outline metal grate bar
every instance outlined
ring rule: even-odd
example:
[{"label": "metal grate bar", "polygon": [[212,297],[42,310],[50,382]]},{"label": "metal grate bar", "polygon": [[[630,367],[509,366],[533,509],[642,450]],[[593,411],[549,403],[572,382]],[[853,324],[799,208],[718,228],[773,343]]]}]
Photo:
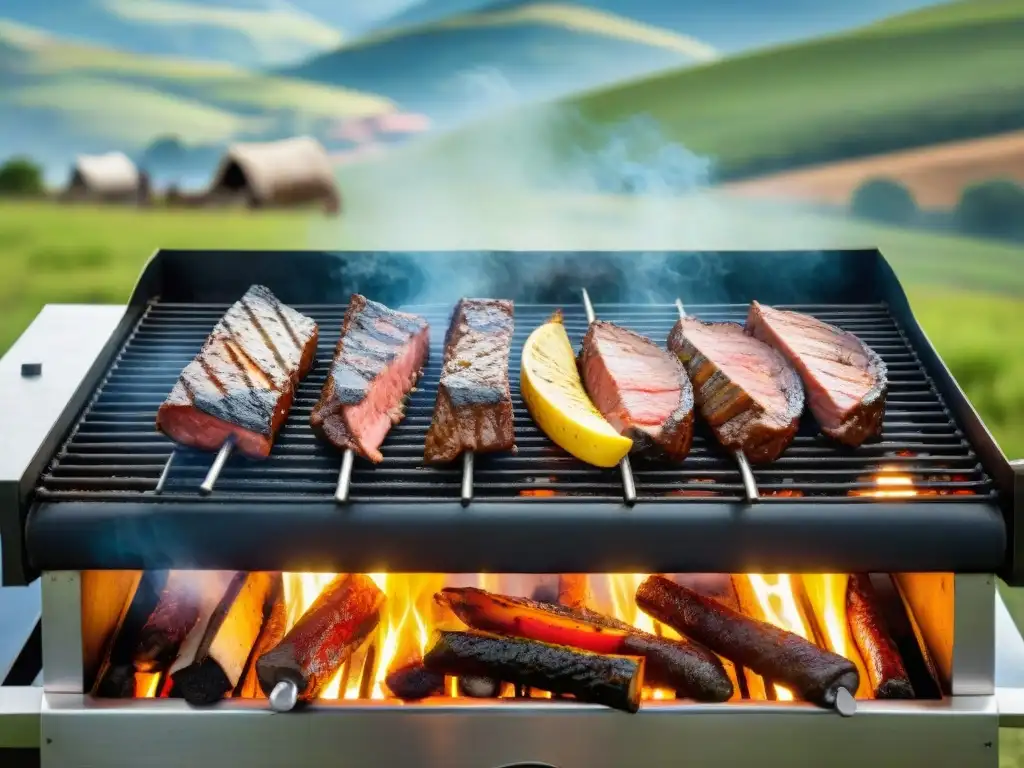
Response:
[{"label": "metal grate bar", "polygon": [[[43,500],[246,502],[324,502],[335,498],[343,456],[314,437],[307,421],[324,383],[346,306],[295,305],[320,323],[318,365],[297,388],[294,405],[268,460],[255,462],[237,454],[224,457],[214,493],[203,499],[199,490],[216,457],[212,454],[179,449],[152,428],[156,410],[228,304],[155,304],[147,308],[67,440],[44,475],[36,494]],[[888,402],[881,441],[853,450],[839,447],[819,434],[813,420],[805,415],[796,439],[776,463],[751,469],[750,477],[762,502],[870,502],[872,490],[891,491],[878,477],[898,476],[921,494],[907,499],[949,502],[994,497],[994,488],[897,323],[883,304],[790,306],[857,334],[884,358],[891,374]],[[476,503],[516,499],[536,504],[571,501],[620,502],[629,496],[623,469],[606,470],[584,465],[553,444],[532,422],[519,394],[519,358],[527,336],[559,306],[517,304],[510,368],[518,452],[475,456],[470,462],[470,494]],[[376,502],[454,501],[464,497],[467,467],[427,467],[422,460],[425,435],[431,420],[443,353],[443,332],[433,333],[430,363],[409,402],[405,419],[391,430],[382,448],[386,460],[377,466],[356,457],[351,463],[349,499]],[[715,499],[740,502],[749,495],[732,457],[720,449],[708,430],[698,423],[691,453],[683,463],[672,464],[642,455],[630,457],[628,468],[636,501],[647,503]],[[594,314],[664,343],[679,314],[673,305],[593,305]],[[702,319],[744,321],[747,305],[689,305]],[[588,325],[586,306],[562,307],[566,330],[577,347]],[[433,305],[402,308],[424,316],[434,329],[446,329],[452,307]]]}]

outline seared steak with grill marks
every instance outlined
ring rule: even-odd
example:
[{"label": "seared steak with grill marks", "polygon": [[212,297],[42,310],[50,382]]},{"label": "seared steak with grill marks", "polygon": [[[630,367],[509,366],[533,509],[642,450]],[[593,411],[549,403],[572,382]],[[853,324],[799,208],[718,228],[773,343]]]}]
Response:
[{"label": "seared steak with grill marks", "polygon": [[693,386],[694,400],[721,444],[729,449],[742,451],[751,463],[769,462],[778,458],[795,436],[804,403],[804,394],[797,374],[781,354],[762,342],[745,333],[741,325],[729,322],[705,322],[689,316],[676,323],[669,336],[668,347],[683,362]]},{"label": "seared steak with grill marks", "polygon": [[429,325],[419,316],[395,311],[354,293],[346,311],[333,361],[319,400],[311,414],[311,426],[316,433],[340,449],[350,449],[376,463],[383,461],[379,448],[392,425],[399,423],[404,415],[404,399],[416,383],[429,354]]},{"label": "seared steak with grill marks", "polygon": [[748,332],[780,352],[797,370],[807,391],[809,409],[817,421],[823,433],[847,445],[857,447],[867,439],[881,435],[887,390],[887,368],[881,357],[854,335],[802,313],[774,309],[755,302],[751,305],[746,327]]},{"label": "seared steak with grill marks", "polygon": [[514,425],[509,379],[509,357],[514,325],[513,301],[489,299],[462,299],[456,307],[445,339],[445,354],[432,423],[426,436],[425,461],[429,463],[451,462],[465,451],[493,452],[514,449]]},{"label": "seared steak with grill marks", "polygon": [[254,285],[231,307],[217,324],[197,355],[182,372],[170,394],[157,411],[156,428],[180,444],[207,450],[218,450],[227,439],[234,438],[238,452],[254,458],[268,457],[275,436],[290,410],[296,385],[313,365],[319,331],[314,321],[282,303],[264,286]]},{"label": "seared steak with grill marks", "polygon": [[634,440],[634,449],[644,449],[655,443],[670,458],[677,460],[685,458],[691,448],[693,429],[693,391],[685,369],[678,357],[664,350],[645,337],[607,322],[594,321],[584,338],[579,359],[581,375],[589,396],[605,418],[622,434]]}]

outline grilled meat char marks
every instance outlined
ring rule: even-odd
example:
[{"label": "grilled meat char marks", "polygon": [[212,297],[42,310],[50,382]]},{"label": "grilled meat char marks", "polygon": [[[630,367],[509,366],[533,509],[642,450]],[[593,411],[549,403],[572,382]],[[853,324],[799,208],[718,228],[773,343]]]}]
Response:
[{"label": "grilled meat char marks", "polygon": [[350,449],[378,464],[384,459],[379,448],[391,427],[403,418],[403,400],[418,380],[429,354],[429,325],[422,317],[393,310],[354,293],[346,311],[331,368],[318,401],[311,413],[311,426],[318,435],[340,449]]},{"label": "grilled meat char marks", "polygon": [[180,444],[206,450],[217,450],[232,437],[239,452],[254,458],[268,457],[275,436],[288,414],[297,384],[313,365],[319,329],[312,319],[283,304],[266,287],[254,285],[221,318],[195,358],[186,366],[168,397],[158,410],[155,427]]},{"label": "grilled meat char marks", "polygon": [[808,315],[764,306],[755,301],[751,305],[746,326],[748,332],[780,352],[797,370],[806,389],[809,408],[824,434],[852,447],[881,434],[887,390],[887,368],[882,358],[856,336]]},{"label": "grilled meat char marks", "polygon": [[726,448],[742,451],[751,463],[768,463],[778,458],[795,436],[804,404],[804,392],[797,374],[783,356],[769,346],[747,334],[739,324],[728,322],[704,322],[696,318],[686,317],[677,322],[669,335],[668,346],[681,360],[693,385],[694,400],[719,441]]},{"label": "grilled meat char marks", "polygon": [[643,449],[656,444],[670,459],[683,460],[691,448],[693,432],[693,391],[685,369],[678,357],[662,349],[645,337],[607,322],[594,321],[584,338],[579,359],[579,366],[586,390],[601,413],[619,433],[634,440],[634,449]]},{"label": "grilled meat char marks", "polygon": [[481,453],[510,450],[515,447],[513,412],[509,378],[509,358],[514,325],[513,301],[489,299],[462,299],[456,307],[445,339],[445,352],[433,419],[426,438],[425,461],[429,463],[451,462],[466,450]]}]

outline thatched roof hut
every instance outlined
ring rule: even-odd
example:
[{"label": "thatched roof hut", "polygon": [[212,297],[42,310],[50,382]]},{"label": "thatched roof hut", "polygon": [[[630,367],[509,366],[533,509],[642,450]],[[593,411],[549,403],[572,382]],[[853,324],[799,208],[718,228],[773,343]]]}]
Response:
[{"label": "thatched roof hut", "polygon": [[65,199],[105,202],[139,202],[147,199],[149,195],[149,182],[147,176],[139,170],[128,156],[120,152],[113,152],[101,155],[84,155],[77,157],[73,166],[70,180],[64,194]]},{"label": "thatched roof hut", "polygon": [[229,147],[212,180],[206,199],[213,203],[243,201],[251,207],[295,207],[312,204],[322,204],[328,212],[335,213],[340,209],[340,198],[331,161],[324,147],[312,137],[298,137],[275,142],[236,144]]}]

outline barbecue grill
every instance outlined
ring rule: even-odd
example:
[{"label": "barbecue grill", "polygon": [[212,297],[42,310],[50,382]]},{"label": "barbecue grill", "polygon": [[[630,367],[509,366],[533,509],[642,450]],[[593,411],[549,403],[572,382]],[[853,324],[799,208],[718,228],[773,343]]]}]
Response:
[{"label": "barbecue grill", "polygon": [[[996,726],[1016,709],[1010,690],[997,697],[995,630],[1005,611],[995,593],[994,574],[1024,585],[1023,470],[1007,461],[914,319],[894,272],[876,250],[821,252],[632,253],[372,253],[160,251],[146,266],[126,308],[47,307],[2,362],[0,384],[8,436],[0,461],[0,517],[5,585],[25,583],[41,575],[43,588],[42,761],[50,765],[298,764],[345,755],[358,766],[669,765],[682,753],[694,765],[740,764],[769,755],[790,765],[906,765],[926,761],[933,766],[996,765]],[[168,569],[443,574],[892,573],[893,596],[913,618],[923,650],[934,658],[942,698],[902,702],[862,701],[852,719],[794,702],[749,701],[714,704],[651,700],[633,717],[567,701],[446,699],[413,706],[375,699],[322,702],[302,713],[270,717],[265,701],[232,700],[201,710],[174,699],[100,700],[89,693],[113,634],[144,573]],[[518,354],[529,332],[561,308],[570,337],[578,346],[591,313],[663,342],[679,314],[678,304],[705,320],[743,320],[750,300],[806,312],[856,334],[885,358],[891,382],[882,438],[856,449],[839,448],[819,435],[809,417],[780,461],[753,467],[723,451],[699,426],[690,455],[680,466],[640,456],[614,470],[587,467],[554,446],[532,423],[518,393]],[[254,282],[268,286],[281,301],[314,318],[320,326],[318,366],[304,379],[268,460],[179,449],[152,427],[156,410],[225,309]],[[308,423],[352,292],[425,316],[431,325],[431,361],[400,422],[386,438],[383,464],[351,463],[314,437]],[[511,297],[517,304],[511,368],[517,451],[438,468],[422,466],[422,450],[436,395],[444,333],[452,307],[463,296]]]}]

